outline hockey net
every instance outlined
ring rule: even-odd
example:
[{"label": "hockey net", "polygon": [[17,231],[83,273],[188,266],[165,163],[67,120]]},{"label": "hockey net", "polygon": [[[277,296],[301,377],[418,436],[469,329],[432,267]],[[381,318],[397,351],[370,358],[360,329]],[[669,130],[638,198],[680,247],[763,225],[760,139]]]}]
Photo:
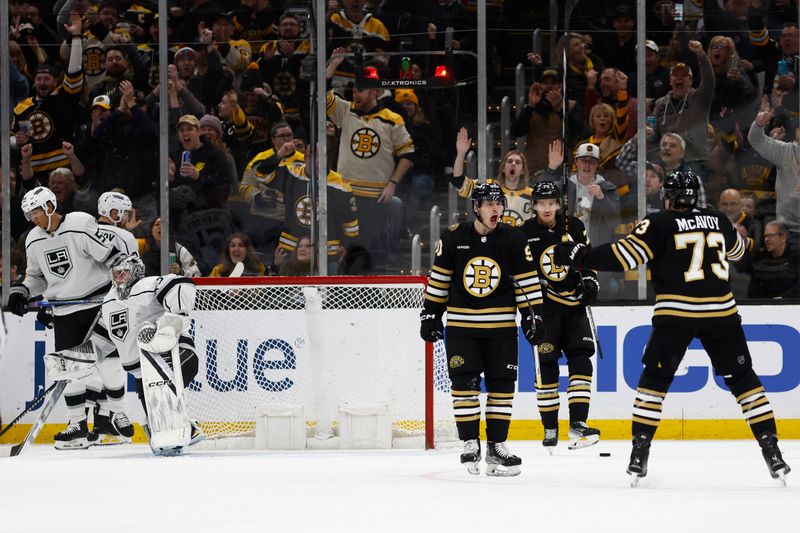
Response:
[{"label": "hockey net", "polygon": [[346,407],[381,406],[391,421],[393,447],[433,447],[457,440],[443,343],[428,344],[419,340],[419,312],[424,298],[425,277],[387,277],[239,278],[198,278],[198,295],[192,318],[192,332],[200,362],[199,373],[186,391],[190,416],[197,421],[209,439],[252,437],[255,431],[258,408],[269,406],[301,406],[309,439],[335,441],[340,427],[340,411]]}]

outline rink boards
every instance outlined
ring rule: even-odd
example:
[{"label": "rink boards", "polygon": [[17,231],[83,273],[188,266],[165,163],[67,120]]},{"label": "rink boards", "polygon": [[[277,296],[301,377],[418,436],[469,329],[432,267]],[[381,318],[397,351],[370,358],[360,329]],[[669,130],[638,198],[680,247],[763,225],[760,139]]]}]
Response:
[{"label": "rink boards", "polygon": [[[629,438],[631,408],[641,368],[641,356],[650,332],[651,306],[635,307],[595,307],[594,314],[604,358],[596,357],[590,420],[603,431],[603,438]],[[785,438],[800,438],[800,310],[800,306],[783,305],[779,306],[739,306],[756,372],[761,376],[779,423],[779,432]],[[699,342],[695,341],[684,359],[665,403],[659,436],[663,438],[746,438],[749,432],[739,409],[719,377],[713,375],[706,355]],[[14,418],[40,390],[48,385],[41,360],[42,355],[52,348],[52,331],[42,329],[31,313],[21,319],[7,313],[5,320],[8,333],[0,362],[0,414],[4,423]],[[519,377],[514,406],[511,439],[537,439],[542,437],[534,390],[535,367],[529,346],[520,335]],[[52,436],[64,426],[68,418],[62,402],[55,410],[42,434],[42,441],[52,440]],[[129,381],[128,404],[132,420],[144,420],[133,389],[133,382]],[[566,403],[566,361],[562,358],[561,402],[560,419],[568,418]],[[19,432],[10,431],[0,442],[19,441]],[[410,349],[417,349],[417,331],[413,329],[408,340]],[[291,379],[292,369],[286,368],[286,377]],[[30,423],[35,412],[22,421]],[[280,337],[281,332],[272,332],[270,337]]]}]

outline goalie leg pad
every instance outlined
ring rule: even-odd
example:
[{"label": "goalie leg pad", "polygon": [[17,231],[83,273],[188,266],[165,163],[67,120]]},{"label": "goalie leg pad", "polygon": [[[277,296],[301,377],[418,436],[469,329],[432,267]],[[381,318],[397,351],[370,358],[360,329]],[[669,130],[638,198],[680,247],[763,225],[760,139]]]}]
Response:
[{"label": "goalie leg pad", "polygon": [[[183,381],[180,369],[182,365],[176,365],[177,376],[162,354],[142,350],[141,357],[142,385],[146,405],[151,447],[156,454],[187,446],[190,442],[192,431],[183,396]],[[178,356],[177,344],[170,354],[174,361]]]}]

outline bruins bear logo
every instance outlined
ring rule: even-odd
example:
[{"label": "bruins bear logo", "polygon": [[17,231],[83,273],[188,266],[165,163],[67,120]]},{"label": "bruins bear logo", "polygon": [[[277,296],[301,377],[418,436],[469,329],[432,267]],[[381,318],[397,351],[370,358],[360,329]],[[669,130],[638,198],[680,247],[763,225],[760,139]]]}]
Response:
[{"label": "bruins bear logo", "polygon": [[501,271],[500,267],[493,259],[486,257],[475,257],[469,262],[464,271],[463,278],[464,286],[470,294],[480,297],[485,297],[492,293],[497,287],[501,278]]}]

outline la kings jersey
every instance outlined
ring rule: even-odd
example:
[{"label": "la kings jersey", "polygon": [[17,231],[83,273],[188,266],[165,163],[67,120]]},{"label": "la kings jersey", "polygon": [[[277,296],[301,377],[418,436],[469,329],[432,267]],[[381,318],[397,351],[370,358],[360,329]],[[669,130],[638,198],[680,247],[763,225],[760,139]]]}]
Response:
[{"label": "la kings jersey", "polygon": [[327,115],[341,130],[341,141],[339,146],[337,171],[341,174],[356,196],[372,198],[378,198],[395,169],[395,159],[410,156],[414,151],[414,145],[401,116],[386,108],[378,107],[370,112],[363,114],[355,110],[354,104],[340,98],[332,92],[327,93]]},{"label": "la kings jersey", "polygon": [[[554,258],[554,251],[557,244],[561,243],[563,232],[563,219],[559,215],[553,228],[549,228],[537,222],[535,217],[526,221],[521,229],[525,235],[529,246],[534,258],[541,282],[548,300],[567,306],[576,306],[581,305],[575,294],[575,290],[580,282],[580,277],[571,267],[558,265]],[[570,216],[568,224],[568,233],[570,241],[586,244],[588,240],[583,223],[577,218]]]},{"label": "la kings jersey", "polygon": [[[502,189],[506,197],[507,205],[503,212],[501,221],[505,224],[518,227],[534,216],[531,201],[532,188],[528,187],[518,190],[512,190],[507,188],[495,180],[489,179],[487,183],[497,182]],[[455,176],[450,180],[456,188],[459,195],[464,198],[470,198],[473,190],[479,181],[463,176]]]},{"label": "la kings jersey", "polygon": [[109,246],[113,246],[126,255],[138,255],[138,245],[136,239],[130,231],[110,224],[98,223],[98,229],[100,238]]},{"label": "la kings jersey", "polygon": [[704,209],[695,209],[690,211],[663,211],[649,215],[636,225],[631,233],[616,243],[603,245],[591,250],[583,262],[583,266],[603,270],[627,271],[647,262],[650,269],[656,301],[652,323],[669,325],[696,324],[698,320],[715,323],[728,323],[738,321],[738,312],[729,281],[729,261],[738,261],[747,249],[746,239],[739,234],[723,213]]},{"label": "la kings jersey", "polygon": [[[119,352],[123,368],[136,376],[140,376],[139,349],[136,341],[139,329],[144,322],[154,322],[166,312],[186,315],[194,308],[196,288],[191,279],[173,274],[162,276],[148,276],[135,283],[126,299],[119,299],[116,288],[112,287],[104,299],[102,306],[102,315],[108,329],[109,336]],[[188,335],[181,335],[180,345],[193,347],[193,343]]]},{"label": "la kings jersey", "polygon": [[[101,235],[96,221],[89,213],[73,212],[64,216],[57,230],[51,235],[39,227],[34,227],[29,233],[26,240],[27,269],[24,284],[29,290],[32,297],[42,294],[50,301],[67,300],[81,300],[105,295],[110,286],[109,266],[119,253],[117,249],[107,244]],[[80,304],[53,308],[56,315],[63,315],[96,306],[96,304]]]},{"label": "la kings jersey", "polygon": [[[522,313],[529,313],[529,305],[541,305],[542,293],[532,254],[519,230],[501,223],[488,235],[478,235],[473,223],[454,224],[444,232],[437,244],[435,260],[426,290],[424,309],[440,315],[447,309],[447,333],[467,337],[517,336],[516,314],[518,307]],[[515,288],[512,276],[520,288]]]}]

